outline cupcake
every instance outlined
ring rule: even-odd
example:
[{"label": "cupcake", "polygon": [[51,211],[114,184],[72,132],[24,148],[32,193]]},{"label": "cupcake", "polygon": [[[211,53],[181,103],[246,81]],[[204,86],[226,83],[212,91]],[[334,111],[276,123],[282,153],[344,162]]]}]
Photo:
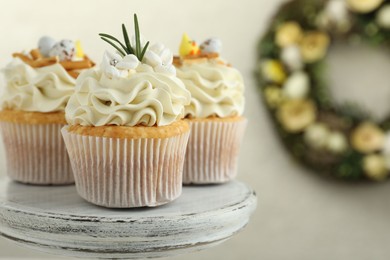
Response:
[{"label": "cupcake", "polygon": [[183,184],[206,184],[223,183],[234,179],[237,174],[237,162],[241,141],[246,127],[247,121],[242,115],[244,108],[244,85],[242,77],[239,71],[223,60],[219,56],[222,44],[220,40],[213,38],[205,41],[200,47],[185,34],[180,47],[180,57],[175,57],[175,62],[178,78],[182,80],[192,96],[190,104],[185,107],[185,116],[191,127],[191,133],[187,149],[184,167]]},{"label": "cupcake", "polygon": [[79,43],[75,43],[69,40],[56,41],[48,37],[42,37],[39,41],[37,48],[25,53],[14,53],[12,61],[2,70],[5,80],[5,86],[0,101],[0,128],[5,146],[7,161],[7,174],[11,179],[25,183],[45,185],[57,185],[74,183],[71,167],[64,143],[61,137],[60,129],[66,124],[64,109],[75,87],[75,80],[80,70],[94,66],[92,62],[83,54]]},{"label": "cupcake", "polygon": [[173,57],[171,52],[161,44],[154,44],[149,47],[149,41],[146,45],[139,34],[137,18],[134,16],[136,36],[130,41],[124,25],[125,44],[107,34],[100,34],[102,39],[115,46],[114,40],[123,48],[116,47],[117,53],[105,52],[100,68],[83,72],[77,80],[75,93],[71,97],[65,110],[68,125],[62,131],[74,172],[76,185],[79,195],[90,203],[111,208],[154,207],[175,200],[182,192],[182,173],[186,147],[190,129],[188,123],[182,119],[184,115],[184,106],[190,103],[190,95],[183,83],[176,76],[176,71],[172,63]]}]

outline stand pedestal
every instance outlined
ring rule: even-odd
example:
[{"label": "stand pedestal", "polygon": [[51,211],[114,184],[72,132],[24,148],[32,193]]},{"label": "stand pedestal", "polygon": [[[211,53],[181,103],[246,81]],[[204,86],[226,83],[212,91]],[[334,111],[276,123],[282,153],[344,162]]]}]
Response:
[{"label": "stand pedestal", "polygon": [[135,259],[171,256],[211,247],[228,239],[238,232],[248,223],[250,215],[256,209],[256,196],[253,190],[243,183],[235,181],[222,185],[198,186],[185,186],[181,197],[175,201],[166,205],[155,208],[127,209],[106,209],[88,203],[78,196],[74,186],[47,187],[43,186],[33,186],[16,183],[6,179],[0,179],[0,235],[28,247],[42,251],[69,256],[103,258],[122,258]]}]

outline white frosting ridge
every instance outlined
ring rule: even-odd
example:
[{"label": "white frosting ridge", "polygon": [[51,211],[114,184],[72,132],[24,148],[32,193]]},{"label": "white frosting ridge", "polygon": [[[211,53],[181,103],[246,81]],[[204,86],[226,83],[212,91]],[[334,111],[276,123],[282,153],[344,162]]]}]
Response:
[{"label": "white frosting ridge", "polygon": [[49,112],[64,111],[66,104],[74,90],[75,83],[75,79],[70,76],[60,64],[56,64],[40,68],[33,68],[22,61],[18,58],[15,58],[6,68],[2,70],[4,74],[6,83],[0,102],[2,109],[8,109],[35,112]]},{"label": "white frosting ridge", "polygon": [[187,64],[185,63],[181,66],[177,68],[177,75],[184,83],[186,87],[191,93],[192,96],[190,105],[186,106],[185,110],[185,114],[197,118],[205,118],[211,116],[225,117],[242,115],[244,108],[245,101],[244,94],[244,83],[240,72],[236,69],[219,63],[215,60],[209,60],[211,61]]},{"label": "white frosting ridge", "polygon": [[83,72],[77,80],[76,88],[75,92],[70,99],[66,108],[66,118],[69,124],[75,125],[92,126],[116,125],[127,126],[134,126],[138,125],[151,126],[157,125],[158,126],[168,125],[180,119],[184,116],[184,106],[190,103],[190,94],[185,88],[184,84],[174,76],[166,73],[157,73],[150,65],[144,64],[140,64],[137,68],[128,71],[129,74],[124,77],[112,77],[100,69],[93,69]]}]

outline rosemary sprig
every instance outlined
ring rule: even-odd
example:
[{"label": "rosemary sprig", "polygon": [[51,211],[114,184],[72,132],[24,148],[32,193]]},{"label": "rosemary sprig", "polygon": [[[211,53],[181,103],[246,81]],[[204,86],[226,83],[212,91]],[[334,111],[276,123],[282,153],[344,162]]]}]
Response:
[{"label": "rosemary sprig", "polygon": [[116,38],[112,36],[107,34],[102,33],[98,35],[102,36],[100,37],[103,38],[101,37],[106,38],[112,40],[120,44],[123,49],[127,48]]},{"label": "rosemary sprig", "polygon": [[[122,26],[122,30],[124,42],[124,44],[115,37],[105,33],[101,33],[99,34],[100,38],[108,43],[116,49],[122,56],[123,57],[130,54],[134,54],[138,59],[141,62],[147,49],[149,45],[149,40],[142,49],[141,45],[140,34],[138,19],[136,14],[134,14],[135,37],[136,44],[135,48],[131,45],[126,27],[123,23]],[[120,47],[116,44],[117,42],[120,46]]]},{"label": "rosemary sprig", "polygon": [[141,53],[141,58],[143,58],[146,51],[149,45],[149,41],[145,44],[144,48]]},{"label": "rosemary sprig", "polygon": [[125,52],[124,52],[114,43],[110,41],[110,40],[103,37],[100,38],[105,41],[111,45],[124,57],[126,55]]},{"label": "rosemary sprig", "polygon": [[134,14],[135,33],[136,43],[136,56],[139,57],[141,53],[140,46],[140,36],[138,20],[136,14]]},{"label": "rosemary sprig", "polygon": [[127,49],[133,53],[130,54],[134,54],[133,50],[130,43],[129,37],[127,31],[127,30],[124,24],[122,24],[122,30],[124,39],[126,46]]}]

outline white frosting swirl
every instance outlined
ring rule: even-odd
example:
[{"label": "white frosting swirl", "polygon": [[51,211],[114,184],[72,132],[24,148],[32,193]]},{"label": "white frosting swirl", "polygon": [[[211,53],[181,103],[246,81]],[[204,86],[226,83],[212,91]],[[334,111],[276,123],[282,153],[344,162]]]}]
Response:
[{"label": "white frosting swirl", "polygon": [[159,126],[168,125],[178,120],[184,116],[184,106],[190,103],[190,94],[185,88],[184,84],[174,76],[166,73],[158,73],[149,65],[141,63],[136,68],[128,70],[128,75],[124,75],[119,77],[113,77],[101,69],[92,69],[85,72],[80,75],[77,81],[75,93],[71,97],[65,110],[68,123],[73,125],[92,126],[114,125],[129,126],[143,125],[146,126]]},{"label": "white frosting swirl", "polygon": [[75,84],[75,79],[70,76],[60,64],[56,64],[40,68],[33,68],[22,61],[18,58],[15,58],[3,71],[6,82],[5,88],[2,96],[0,99],[1,109],[8,109],[35,112],[49,112],[64,111],[66,104],[74,90]]},{"label": "white frosting swirl", "polygon": [[177,68],[177,75],[184,83],[186,87],[191,93],[192,96],[190,105],[185,107],[185,114],[197,118],[205,118],[211,116],[225,117],[242,115],[244,108],[245,99],[244,96],[244,83],[240,72],[236,69],[223,64],[217,60],[208,60],[204,62],[185,63],[181,66]]}]

